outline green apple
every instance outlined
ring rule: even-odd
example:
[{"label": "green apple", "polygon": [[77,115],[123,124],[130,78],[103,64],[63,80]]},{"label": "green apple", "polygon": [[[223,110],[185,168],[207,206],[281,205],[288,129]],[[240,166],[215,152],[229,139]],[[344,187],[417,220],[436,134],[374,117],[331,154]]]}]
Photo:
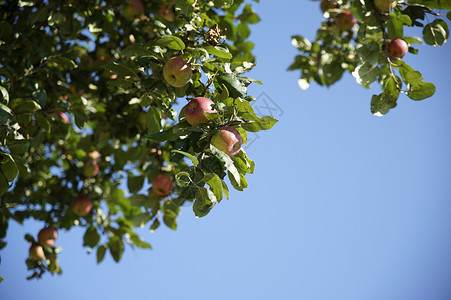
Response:
[{"label": "green apple", "polygon": [[172,179],[168,176],[164,174],[158,174],[152,181],[152,190],[156,193],[161,196],[167,196],[172,192],[173,188],[173,183]]},{"label": "green apple", "polygon": [[356,20],[353,15],[350,11],[345,11],[337,15],[336,20],[337,27],[342,31],[349,31],[353,27],[356,22]]},{"label": "green apple", "polygon": [[98,173],[100,168],[96,160],[90,159],[85,163],[85,164],[82,171],[84,177],[89,178],[95,177]]},{"label": "green apple", "polygon": [[220,150],[226,153],[230,156],[234,156],[240,151],[242,143],[242,139],[240,134],[237,129],[231,126],[222,126],[216,134],[214,134],[211,140],[211,144]]},{"label": "green apple", "polygon": [[79,196],[74,199],[72,203],[71,208],[74,213],[79,216],[83,216],[87,215],[91,211],[93,204],[91,200],[88,197],[84,196]]},{"label": "green apple", "polygon": [[374,0],[374,4],[380,11],[387,12],[392,9],[397,5],[397,1],[387,0]]},{"label": "green apple", "polygon": [[52,227],[46,227],[42,229],[41,229],[39,233],[38,234],[38,243],[44,246],[53,247],[55,243],[55,241],[58,235],[56,230]]},{"label": "green apple", "polygon": [[396,58],[402,58],[408,51],[408,44],[403,40],[398,38],[391,41],[388,46],[388,52],[391,57]]},{"label": "green apple", "polygon": [[205,112],[210,113],[216,113],[217,111],[211,107],[215,104],[211,99],[202,97],[196,97],[187,104],[185,108],[185,118],[188,123],[193,126],[197,126],[201,123],[208,123],[209,120]]},{"label": "green apple", "polygon": [[171,86],[176,87],[182,87],[190,81],[192,77],[192,70],[191,66],[182,59],[178,57],[172,57],[165,65],[163,69],[163,74],[164,78]]},{"label": "green apple", "polygon": [[38,260],[45,259],[45,254],[43,249],[41,245],[35,244],[33,244],[29,249],[29,257],[33,259],[34,260]]}]

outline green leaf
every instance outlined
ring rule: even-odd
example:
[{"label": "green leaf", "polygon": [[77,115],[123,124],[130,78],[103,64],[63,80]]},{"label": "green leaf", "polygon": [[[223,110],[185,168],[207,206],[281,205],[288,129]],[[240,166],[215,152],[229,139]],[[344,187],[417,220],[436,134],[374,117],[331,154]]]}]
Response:
[{"label": "green leaf", "polygon": [[356,67],[352,74],[356,79],[357,83],[361,84],[363,86],[368,86],[368,85],[376,80],[380,73],[380,69],[377,67],[373,67],[370,63],[366,62],[364,62],[364,63]]},{"label": "green leaf", "polygon": [[302,52],[308,52],[310,51],[312,46],[311,42],[307,39],[303,37],[297,35],[292,37],[292,45],[298,49]]},{"label": "green leaf", "polygon": [[147,130],[148,134],[151,134],[160,133],[160,117],[159,110],[156,108],[152,106],[151,105],[146,113],[146,118]]},{"label": "green leaf", "polygon": [[257,132],[261,130],[269,130],[279,121],[272,116],[265,116],[261,118],[256,119],[258,120],[256,121],[245,123],[241,125],[243,129],[244,129],[251,132]]},{"label": "green leaf", "polygon": [[410,90],[406,92],[407,96],[413,100],[419,101],[430,97],[435,93],[436,89],[435,85],[431,83],[427,82],[426,82],[414,87]]},{"label": "green leaf", "polygon": [[144,182],[145,177],[143,176],[133,176],[133,174],[129,173],[128,176],[127,186],[128,188],[130,193],[135,193],[142,189]]},{"label": "green leaf", "polygon": [[39,103],[40,107],[44,107],[46,105],[47,99],[47,94],[45,90],[43,89],[40,89],[33,91],[32,95],[35,100]]},{"label": "green leaf", "polygon": [[206,46],[205,49],[208,53],[220,58],[228,59],[232,59],[232,55],[228,50],[228,49],[218,46]]},{"label": "green leaf", "polygon": [[444,44],[449,36],[449,31],[446,22],[440,19],[437,19],[433,21],[433,22],[426,25],[423,30],[423,38],[426,43],[426,44],[434,46],[440,46]]},{"label": "green leaf", "polygon": [[9,117],[12,116],[12,112],[9,107],[1,103],[0,104],[0,124],[6,123],[7,120],[8,122]]},{"label": "green leaf", "polygon": [[446,14],[448,15],[446,15],[449,20],[451,20],[451,11]]},{"label": "green leaf", "polygon": [[385,93],[383,93],[379,95],[373,95],[371,101],[371,110],[372,114],[379,117],[384,115],[388,113],[390,109],[396,107],[396,100],[392,95]]},{"label": "green leaf", "polygon": [[410,0],[409,3],[410,4],[418,4],[423,5],[429,8],[434,9],[442,9],[451,10],[451,1],[449,0]]},{"label": "green leaf", "polygon": [[345,69],[343,69],[342,64],[338,61],[332,61],[331,63],[324,65],[322,69],[324,76],[326,86],[330,86],[341,78],[343,73],[344,73]]},{"label": "green leaf", "polygon": [[235,177],[231,176],[229,171],[229,178],[232,185],[236,190],[242,191],[248,187],[248,184],[246,179],[244,175],[240,173],[239,176],[240,176],[240,180],[239,182],[235,180]]},{"label": "green leaf", "polygon": [[13,158],[10,154],[2,152],[0,152],[0,157],[4,156],[3,157],[1,161],[1,170],[8,182],[12,182],[16,177],[18,173],[18,169],[15,162]]},{"label": "green leaf", "polygon": [[209,185],[218,202],[220,202],[222,200],[223,196],[223,191],[222,184],[221,180],[217,174],[214,174],[210,173],[212,174],[207,174],[203,179],[203,181]]},{"label": "green leaf", "polygon": [[99,264],[104,258],[106,252],[107,246],[108,245],[102,245],[97,248],[96,259],[97,257],[97,263]]},{"label": "green leaf", "polygon": [[49,16],[49,12],[50,8],[47,6],[43,6],[45,7],[42,7],[35,12],[30,15],[28,19],[28,23],[30,24],[34,24],[38,22],[41,22],[47,20]]},{"label": "green leaf", "polygon": [[423,78],[420,72],[415,70],[411,67],[405,63],[403,63],[399,68],[400,73],[403,80],[406,84],[409,84],[415,87],[421,85],[423,82]]},{"label": "green leaf", "polygon": [[[389,39],[393,40],[394,39],[403,37],[403,20],[400,18],[396,16],[390,16],[387,26],[387,31]],[[401,15],[399,16],[404,16],[410,19],[407,15]]]},{"label": "green leaf", "polygon": [[194,166],[197,166],[199,164],[199,160],[194,156],[191,154],[190,153],[178,150],[171,150],[171,152],[173,152],[181,154],[189,158],[192,162]]},{"label": "green leaf", "polygon": [[150,231],[153,232],[160,226],[160,222],[158,218],[156,218],[153,222],[151,226],[150,227]]},{"label": "green leaf", "polygon": [[13,105],[12,103],[14,113],[31,113],[41,109],[41,107],[36,101],[30,100],[20,100],[16,101],[13,101]]},{"label": "green leaf", "polygon": [[140,240],[138,235],[137,234],[133,234],[129,236],[134,245],[140,248],[149,249],[153,248],[151,246],[151,245],[144,241]]},{"label": "green leaf", "polygon": [[133,217],[133,223],[134,227],[141,227],[141,228],[145,226],[152,218],[153,217],[149,214],[147,213],[141,213]]},{"label": "green leaf", "polygon": [[133,195],[129,197],[129,200],[132,206],[137,207],[145,206],[149,203],[149,199],[148,196],[140,194],[136,194],[138,195]]},{"label": "green leaf", "polygon": [[2,86],[0,86],[0,94],[2,98],[2,102],[7,105],[8,105],[9,101],[9,94],[6,88]]},{"label": "green leaf", "polygon": [[198,188],[196,192],[196,198],[193,205],[193,210],[195,214],[196,217],[203,217],[209,213],[214,206],[216,204],[217,200],[214,194],[211,190],[204,188]]},{"label": "green leaf", "polygon": [[83,246],[87,246],[91,248],[95,247],[98,243],[100,240],[100,236],[97,232],[97,230],[94,226],[90,226],[86,231],[83,239],[84,241]]},{"label": "green leaf", "polygon": [[214,146],[210,144],[210,149],[215,156],[223,163],[225,167],[229,172],[229,176],[231,174],[235,181],[239,184],[240,182],[240,177],[239,173],[232,160],[227,154],[221,151]]},{"label": "green leaf", "polygon": [[244,97],[247,92],[247,89],[244,83],[238,79],[235,75],[228,73],[221,73],[216,77],[220,83],[224,84],[228,90],[229,94],[232,98]]},{"label": "green leaf", "polygon": [[148,50],[141,45],[135,44],[129,46],[122,51],[122,53],[125,57],[130,58],[134,56],[140,57],[141,56],[148,56],[155,57],[155,55],[152,51]]},{"label": "green leaf", "polygon": [[117,236],[112,236],[109,241],[108,243],[111,255],[116,262],[119,262],[122,256],[122,254],[124,250],[124,246],[122,240]]},{"label": "green leaf", "polygon": [[162,46],[167,47],[174,50],[183,50],[185,49],[185,45],[181,39],[175,36],[168,35],[164,35],[162,36],[156,40],[155,39],[155,44]]},{"label": "green leaf", "polygon": [[[189,173],[187,172],[180,172],[176,174],[175,177],[177,184],[183,187],[187,187],[192,181]],[[184,177],[188,178],[185,180],[182,178]]]},{"label": "green leaf", "polygon": [[372,65],[374,65],[378,64],[380,52],[381,51],[380,46],[377,42],[371,42],[364,44],[356,50],[356,51],[360,58],[363,62],[367,62]]},{"label": "green leaf", "polygon": [[123,77],[129,76],[137,78],[138,77],[135,69],[129,65],[125,63],[121,63],[113,61],[110,61],[102,66],[103,68],[116,74],[120,76],[125,76]]}]

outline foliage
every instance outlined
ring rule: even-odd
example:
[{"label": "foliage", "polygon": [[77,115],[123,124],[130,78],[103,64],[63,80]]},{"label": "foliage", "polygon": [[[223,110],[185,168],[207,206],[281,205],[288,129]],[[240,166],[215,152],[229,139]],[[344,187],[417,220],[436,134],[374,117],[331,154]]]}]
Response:
[{"label": "foliage", "polygon": [[[0,1],[0,88],[2,95],[0,106],[0,229],[1,247],[5,246],[6,231],[10,219],[19,223],[31,218],[58,229],[70,230],[74,225],[86,228],[83,245],[96,251],[99,264],[108,250],[116,262],[120,260],[126,244],[143,248],[152,247],[138,236],[134,229],[146,226],[153,232],[163,223],[175,231],[180,206],[191,203],[196,217],[204,216],[229,193],[226,176],[234,188],[241,191],[247,187],[246,174],[254,172],[254,165],[243,149],[233,158],[210,145],[210,139],[222,125],[237,127],[245,143],[246,132],[270,129],[277,121],[271,116],[260,118],[255,115],[250,102],[256,99],[247,94],[247,85],[257,81],[239,75],[253,68],[255,59],[251,52],[253,44],[247,39],[250,33],[249,25],[260,21],[248,3],[226,0],[204,1],[187,0],[128,2],[120,0],[110,1],[69,1],[63,6],[60,0],[28,1]],[[209,97],[215,102],[216,114],[209,114],[210,123],[192,127],[185,121],[183,109],[179,112],[181,98],[191,99],[197,96]],[[165,81],[162,74],[165,62],[176,55],[190,63],[194,73],[191,81],[183,87],[174,88]],[[27,265],[32,272],[30,278],[39,277],[46,271],[61,273],[57,258],[59,247],[44,247],[46,259],[39,261],[28,258]],[[174,189],[169,196],[161,196],[147,185],[159,174],[167,174],[174,182]],[[84,216],[84,209],[70,210],[74,200],[80,196],[92,200],[93,208]],[[120,182],[126,182],[130,195],[121,190]],[[25,237],[32,244],[38,243],[32,235]]]},{"label": "foliage", "polygon": [[[339,80],[345,71],[349,71],[360,85],[367,88],[374,82],[378,82],[382,88],[382,94],[373,95],[371,101],[371,112],[376,115],[381,116],[388,113],[390,109],[396,107],[399,94],[403,93],[413,100],[422,100],[432,96],[435,92],[434,84],[424,81],[421,73],[408,65],[406,61],[389,55],[389,42],[400,37],[409,45],[409,52],[416,55],[418,51],[412,46],[417,43],[422,43],[422,38],[406,36],[404,32],[404,27],[423,27],[422,33],[424,42],[429,45],[436,46],[441,46],[447,41],[449,34],[448,24],[442,19],[447,10],[451,10],[451,1],[398,1],[396,7],[390,12],[380,11],[372,0],[350,1],[342,1],[330,1],[338,4],[336,8],[332,8],[324,12],[325,21],[322,22],[313,42],[301,36],[293,36],[292,43],[301,53],[296,58],[288,70],[302,70],[298,85],[303,89],[307,89],[312,80],[321,85],[330,86]],[[337,14],[344,11],[351,11],[357,20],[357,24],[350,31],[340,31],[337,26],[336,21]],[[446,17],[450,18],[449,11]]]}]

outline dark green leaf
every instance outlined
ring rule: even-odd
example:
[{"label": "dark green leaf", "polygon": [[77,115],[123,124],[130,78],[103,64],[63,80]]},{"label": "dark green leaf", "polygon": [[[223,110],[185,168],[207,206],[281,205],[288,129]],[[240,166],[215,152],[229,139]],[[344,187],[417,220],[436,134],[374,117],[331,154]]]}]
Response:
[{"label": "dark green leaf", "polygon": [[223,84],[227,87],[229,94],[232,98],[244,97],[247,92],[247,89],[244,83],[238,79],[235,75],[228,73],[221,73],[215,78],[217,78],[219,82]]},{"label": "dark green leaf", "polygon": [[133,176],[133,174],[129,173],[127,185],[130,193],[135,193],[142,189],[144,182],[145,176]]},{"label": "dark green leaf", "polygon": [[107,246],[108,245],[102,245],[97,248],[96,259],[97,257],[97,263],[100,263],[104,258],[106,252]]},{"label": "dark green leaf", "polygon": [[109,241],[108,245],[110,250],[110,252],[113,258],[116,262],[119,262],[122,256],[122,254],[124,250],[124,246],[122,240],[118,237],[116,236],[112,236]]},{"label": "dark green leaf", "polygon": [[446,22],[440,19],[437,19],[433,21],[433,22],[426,25],[423,30],[423,38],[426,43],[426,44],[434,46],[440,46],[444,44],[449,36],[449,31]]},{"label": "dark green leaf", "polygon": [[203,47],[207,50],[208,53],[220,58],[228,59],[232,59],[232,54],[225,48],[224,48],[217,46],[205,46],[207,47]]},{"label": "dark green leaf", "polygon": [[92,248],[96,246],[100,240],[100,237],[98,233],[97,234],[97,230],[94,226],[90,226],[86,231],[83,239],[84,241],[83,246],[87,246]]},{"label": "dark green leaf", "polygon": [[221,180],[217,174],[207,174],[203,179],[203,181],[209,185],[218,202],[219,202],[222,200],[223,196],[223,191],[222,184]]},{"label": "dark green leaf", "polygon": [[196,198],[193,205],[193,210],[195,214],[196,217],[202,217],[208,214],[217,202],[216,198],[214,194],[211,190],[204,188],[198,188],[196,192]]},{"label": "dark green leaf", "polygon": [[16,177],[18,173],[18,169],[15,162],[13,158],[10,154],[2,152],[0,152],[1,166],[1,170],[8,182],[12,182]]},{"label": "dark green leaf", "polygon": [[102,66],[103,68],[116,74],[124,77],[129,76],[134,77],[138,77],[135,69],[129,65],[122,63],[112,61],[107,63]]},{"label": "dark green leaf", "polygon": [[197,166],[199,164],[199,160],[194,156],[187,152],[182,151],[178,150],[171,150],[171,152],[173,152],[181,154],[189,158],[192,162],[194,166]]},{"label": "dark green leaf", "polygon": [[407,96],[413,100],[417,100],[416,101],[425,99],[430,97],[435,94],[436,89],[435,85],[431,83],[427,82],[425,82],[420,85],[414,87],[410,90],[406,92]]},{"label": "dark green leaf", "polygon": [[185,49],[185,45],[181,39],[175,36],[168,35],[164,35],[162,36],[156,40],[155,39],[155,44],[162,46],[167,47],[174,50],[183,50]]},{"label": "dark green leaf", "polygon": [[265,116],[261,118],[260,118],[256,121],[245,123],[242,124],[242,128],[248,131],[253,132],[257,132],[261,130],[269,130],[279,121],[272,116]]},{"label": "dark green leaf", "polygon": [[150,106],[146,114],[146,118],[147,130],[148,134],[152,134],[159,133],[160,131],[160,116],[159,111],[156,107]]},{"label": "dark green leaf", "polygon": [[0,124],[2,124],[6,122],[10,117],[11,115],[12,117],[12,112],[9,108],[9,107],[1,103],[0,104]]}]

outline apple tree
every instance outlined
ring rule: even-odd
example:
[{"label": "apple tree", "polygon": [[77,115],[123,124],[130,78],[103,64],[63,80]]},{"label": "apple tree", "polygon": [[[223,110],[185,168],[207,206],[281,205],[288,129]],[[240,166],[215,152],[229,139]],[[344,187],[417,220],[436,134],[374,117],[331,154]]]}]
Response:
[{"label": "apple tree", "polygon": [[[413,100],[418,101],[432,96],[435,92],[435,85],[424,80],[420,72],[416,70],[408,64],[408,55],[403,58],[406,53],[417,55],[418,51],[414,45],[424,41],[427,45],[440,46],[446,42],[449,36],[449,31],[446,19],[451,19],[451,0],[429,0],[425,1],[413,0],[406,1],[376,0],[342,1],[322,0],[319,5],[325,19],[321,24],[313,41],[298,35],[293,36],[292,43],[300,52],[288,70],[301,70],[301,75],[298,82],[301,89],[307,89],[312,81],[321,85],[330,86],[341,79],[344,72],[349,71],[355,78],[357,83],[367,88],[374,82],[379,83],[382,89],[381,93],[371,97],[371,112],[375,115],[380,116],[384,115],[397,105],[397,99],[401,93]],[[422,38],[405,34],[409,27],[422,27]]]},{"label": "apple tree", "polygon": [[[41,277],[44,272],[61,273],[58,258],[57,232],[79,226],[85,228],[83,245],[92,249],[100,263],[108,251],[115,261],[119,261],[126,246],[146,248],[152,247],[136,233],[136,228],[146,227],[153,231],[163,224],[175,230],[180,207],[191,205],[196,217],[204,217],[220,201],[229,197],[230,186],[242,192],[247,186],[246,174],[253,173],[255,165],[241,146],[246,143],[247,133],[270,129],[278,121],[272,116],[258,117],[250,104],[257,99],[247,93],[247,86],[258,81],[242,75],[255,66],[255,58],[251,52],[253,45],[248,39],[251,25],[260,20],[249,3],[239,0],[100,1],[60,1],[23,0],[17,1],[0,1],[0,92],[0,248],[5,247],[7,227],[10,221],[21,223],[28,218],[42,222],[42,232],[26,234],[25,239],[31,244],[26,264],[31,273],[30,278]],[[127,192],[121,187],[121,183],[127,185]]]}]

